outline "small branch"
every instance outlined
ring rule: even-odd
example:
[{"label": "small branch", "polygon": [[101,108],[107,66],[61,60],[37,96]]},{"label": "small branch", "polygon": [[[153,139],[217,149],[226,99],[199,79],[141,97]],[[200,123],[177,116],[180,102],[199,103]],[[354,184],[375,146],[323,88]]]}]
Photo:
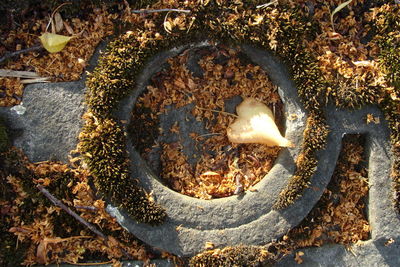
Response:
[{"label": "small branch", "polygon": [[196,106],[197,109],[208,111],[214,112],[216,113],[220,113],[225,115],[229,115],[234,117],[238,117],[237,115],[227,112],[217,110],[204,108],[198,107]]},{"label": "small branch", "polygon": [[18,71],[6,69],[0,69],[0,77],[11,77],[20,78],[23,80],[19,81],[23,84],[35,83],[46,82],[50,82],[49,77],[40,77],[36,72],[24,71]]},{"label": "small branch", "polygon": [[26,71],[18,71],[7,69],[0,69],[0,77],[10,77],[27,78],[40,78],[40,77],[36,72]]},{"label": "small branch", "polygon": [[40,77],[42,78],[28,79],[20,80],[20,83],[23,84],[40,83],[46,83],[50,82],[49,78],[47,77]]},{"label": "small branch", "polygon": [[187,13],[191,13],[191,11],[190,10],[174,9],[144,9],[142,10],[132,10],[132,13],[139,14],[147,14],[151,13],[166,12],[174,12]]},{"label": "small branch", "polygon": [[221,133],[207,133],[209,134],[205,134],[197,136],[196,138],[199,138],[211,136],[221,135]]},{"label": "small branch", "polygon": [[[103,238],[106,243],[109,240],[108,237],[98,230],[97,231],[96,227],[85,220],[76,213],[73,211],[54,196],[47,190],[41,185],[37,185],[37,188],[55,205],[61,208],[85,226],[94,233],[100,237]],[[132,256],[124,249],[120,246],[118,246],[118,247],[124,255],[126,257],[129,259],[132,259]]]},{"label": "small branch", "polygon": [[81,209],[93,211],[97,211],[99,209],[93,206],[73,206],[77,209]]},{"label": "small branch", "polygon": [[1,64],[8,59],[21,54],[43,49],[44,48],[40,45],[36,46],[35,46],[24,49],[10,53],[11,52],[6,52],[4,56],[0,58],[0,64]]},{"label": "small branch", "polygon": [[55,205],[61,208],[65,211],[70,215],[72,216],[82,224],[86,226],[90,230],[97,235],[106,240],[108,240],[107,236],[97,230],[95,226],[89,223],[68,207],[55,197],[41,185],[37,185],[37,188]]},{"label": "small branch", "polygon": [[104,265],[112,263],[112,261],[102,262],[98,262],[82,263],[78,263],[66,261],[66,263],[73,265],[84,266],[89,266],[100,265]]},{"label": "small branch", "polygon": [[275,0],[274,1],[260,5],[256,6],[257,9],[261,8],[265,8],[274,4],[277,4],[278,2],[279,1]]}]

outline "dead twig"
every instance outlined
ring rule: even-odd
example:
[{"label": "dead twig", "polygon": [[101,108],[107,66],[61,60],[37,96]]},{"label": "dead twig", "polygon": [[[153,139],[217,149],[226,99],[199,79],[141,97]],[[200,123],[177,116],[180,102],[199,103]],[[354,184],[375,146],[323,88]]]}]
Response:
[{"label": "dead twig", "polygon": [[141,10],[132,10],[132,13],[137,14],[147,14],[151,13],[166,12],[174,12],[187,13],[191,13],[191,10],[173,9],[145,9]]},{"label": "dead twig", "polygon": [[1,64],[8,59],[19,55],[24,53],[28,53],[29,52],[43,49],[44,48],[40,45],[36,46],[35,46],[20,50],[10,53],[11,52],[6,52],[4,56],[0,58],[0,64]]},{"label": "dead twig", "polygon": [[[106,243],[109,241],[109,238],[101,232],[100,231],[96,229],[96,227],[85,220],[83,218],[73,211],[54,196],[47,190],[41,185],[37,185],[37,188],[55,205],[61,208],[85,226],[94,233],[100,237],[103,238]],[[127,257],[128,259],[132,259],[132,257],[126,250],[119,246],[118,246],[126,258]]]},{"label": "dead twig", "polygon": [[51,23],[52,25],[53,21],[53,18],[56,12],[62,7],[69,4],[73,4],[70,2],[66,2],[59,5],[59,6],[55,8],[55,9],[52,13],[50,17],[50,19],[46,27],[45,31],[46,33],[48,29]]},{"label": "dead twig", "polygon": [[93,211],[97,211],[99,209],[93,206],[73,206],[77,209],[80,209]]},{"label": "dead twig", "polygon": [[256,6],[256,9],[263,8],[265,8],[269,6],[278,4],[278,2],[279,1],[276,0],[272,1],[268,3],[263,4]]},{"label": "dead twig", "polygon": [[55,205],[61,208],[65,211],[70,215],[72,216],[82,224],[85,226],[94,233],[102,238],[106,240],[108,240],[107,236],[98,230],[97,230],[95,226],[89,223],[68,207],[55,197],[47,190],[41,185],[37,185],[37,188]]},{"label": "dead twig", "polygon": [[197,139],[205,137],[214,136],[219,135],[223,135],[220,133],[210,133],[206,134],[203,134],[196,137],[196,139]]},{"label": "dead twig", "polygon": [[28,79],[20,80],[20,83],[23,84],[40,83],[46,83],[50,82],[49,78],[47,77],[40,77],[42,78]]},{"label": "dead twig", "polygon": [[50,82],[49,77],[40,77],[36,72],[24,71],[18,71],[6,69],[0,69],[0,77],[12,77],[19,78],[23,79],[19,82],[23,84],[35,83],[46,82]]},{"label": "dead twig", "polygon": [[236,117],[237,117],[239,116],[228,112],[221,111],[212,109],[204,108],[196,106],[195,108],[202,110],[209,111],[222,114],[231,116]]},{"label": "dead twig", "polygon": [[24,71],[18,71],[6,69],[0,69],[0,77],[9,77],[26,78],[40,78],[40,77],[36,72]]}]

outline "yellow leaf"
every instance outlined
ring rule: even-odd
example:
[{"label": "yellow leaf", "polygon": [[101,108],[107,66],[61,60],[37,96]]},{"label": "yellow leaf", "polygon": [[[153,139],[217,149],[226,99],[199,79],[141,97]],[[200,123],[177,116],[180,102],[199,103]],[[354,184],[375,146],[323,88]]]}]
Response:
[{"label": "yellow leaf", "polygon": [[55,53],[61,51],[69,41],[72,37],[61,35],[46,32],[39,37],[44,48],[51,53]]}]

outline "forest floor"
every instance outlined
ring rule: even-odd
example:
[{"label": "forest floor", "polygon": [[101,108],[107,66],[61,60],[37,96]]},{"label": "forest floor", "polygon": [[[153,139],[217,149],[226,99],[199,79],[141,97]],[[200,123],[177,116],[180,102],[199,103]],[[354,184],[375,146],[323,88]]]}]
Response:
[{"label": "forest floor", "polygon": [[[153,248],[137,239],[121,227],[105,210],[106,202],[98,196],[92,185],[90,172],[73,162],[66,164],[50,161],[33,163],[16,147],[8,147],[0,153],[0,236],[0,265],[7,266],[58,263],[82,263],[100,261],[120,266],[122,260],[140,260],[148,263],[151,259],[167,258],[179,265],[185,265],[187,260]],[[98,44],[108,36],[116,36],[129,28],[129,24],[145,21],[146,25],[153,28],[153,13],[134,14],[128,2],[102,4],[84,0],[79,8],[74,4],[62,4],[49,1],[41,2],[12,9],[1,8],[0,61],[0,106],[9,107],[21,104],[25,85],[40,81],[51,82],[79,80]],[[368,193],[367,168],[363,148],[363,139],[359,136],[350,136],[344,142],[341,155],[334,174],[320,201],[301,224],[273,245],[280,250],[279,258],[292,252],[296,249],[335,243],[350,245],[369,238],[370,228],[366,215],[365,204]],[[384,80],[385,75],[375,58],[379,49],[373,42],[369,42],[373,37],[368,30],[367,21],[372,19],[376,13],[385,9],[387,5],[371,6],[370,1],[354,1],[336,14],[334,31],[331,21],[332,16],[331,10],[340,5],[341,1],[315,1],[298,1],[298,5],[311,14],[320,23],[321,35],[306,44],[316,52],[323,73],[329,80],[338,77],[339,88],[333,88],[328,94],[337,95],[349,93],[346,88],[356,83],[361,93],[369,82],[389,88]],[[46,32],[72,37],[63,49],[56,53],[50,53],[44,49],[39,37]],[[179,26],[181,22],[178,15],[174,20],[166,17],[163,32]],[[176,1],[159,1],[156,8],[182,8]],[[64,204],[65,208],[56,205],[48,199],[53,196]],[[178,77],[188,75],[177,64],[176,69],[182,73],[175,73]],[[208,69],[211,78],[220,76],[217,70]],[[204,1],[186,1],[186,8]],[[87,228],[89,223],[100,232],[95,233]],[[296,252],[296,261],[301,264],[301,252]],[[198,190],[187,185],[186,190],[192,192]],[[366,118],[372,123],[376,123],[373,118]],[[73,217],[67,210],[76,212]],[[87,224],[76,221],[82,218]],[[172,80],[168,80],[159,82],[167,84]]]}]

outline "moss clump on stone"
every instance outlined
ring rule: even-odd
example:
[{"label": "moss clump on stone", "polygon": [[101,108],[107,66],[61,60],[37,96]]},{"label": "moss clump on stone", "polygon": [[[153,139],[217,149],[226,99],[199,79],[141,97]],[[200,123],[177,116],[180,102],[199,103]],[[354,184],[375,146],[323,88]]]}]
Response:
[{"label": "moss clump on stone", "polygon": [[80,149],[85,156],[89,168],[92,174],[95,178],[95,184],[99,191],[111,200],[127,210],[134,218],[141,222],[153,224],[162,222],[165,216],[164,210],[149,200],[144,192],[129,175],[129,164],[125,149],[124,140],[124,134],[122,128],[114,121],[110,119],[103,119],[96,122],[94,116],[90,118],[86,115],[87,123],[83,131],[80,135]]},{"label": "moss clump on stone", "polygon": [[366,105],[371,104],[377,104],[381,98],[383,90],[380,86],[368,86],[368,87],[358,91],[351,87],[344,85],[333,85],[330,95],[331,100],[335,105],[336,107],[350,109],[358,109]]},{"label": "moss clump on stone", "polygon": [[387,10],[380,12],[375,20],[376,41],[380,49],[380,55],[379,55],[381,67],[386,75],[386,80],[392,88],[388,89],[390,90],[380,102],[380,108],[384,111],[387,122],[388,121],[391,132],[392,151],[394,158],[392,169],[392,176],[394,183],[394,192],[395,206],[400,214],[400,113],[399,109],[400,103],[400,28],[400,6],[395,4],[388,6]]},{"label": "moss clump on stone", "polygon": [[326,90],[329,85],[323,80],[321,71],[316,60],[311,51],[306,48],[300,40],[312,38],[315,32],[318,31],[312,19],[301,15],[297,9],[295,9],[286,15],[283,15],[280,21],[280,29],[278,37],[278,43],[284,45],[279,45],[277,52],[288,66],[298,90],[299,95],[307,111],[317,113],[322,115],[322,107],[326,104],[325,99]]},{"label": "moss clump on stone", "polygon": [[328,126],[326,123],[325,118],[315,113],[310,113],[307,121],[306,128],[304,132],[303,149],[304,151],[313,150],[319,150],[325,148],[327,136],[329,132]]},{"label": "moss clump on stone", "polygon": [[304,137],[302,151],[298,158],[296,163],[297,169],[295,173],[291,178],[288,185],[286,187],[280,194],[278,200],[273,207],[276,209],[281,209],[287,207],[299,197],[305,188],[309,186],[311,177],[315,173],[317,166],[317,159],[315,153],[315,151],[322,149],[325,147],[327,137],[329,130],[323,118],[318,115],[311,113],[308,118],[306,128],[304,132]]},{"label": "moss clump on stone", "polygon": [[313,35],[318,29],[310,18],[301,15],[298,9],[294,9],[289,11],[283,12],[282,17],[279,21],[280,28],[278,38],[280,44],[277,53],[287,64],[297,88],[300,98],[308,112],[307,126],[304,132],[304,137],[302,151],[296,163],[297,169],[293,176],[291,177],[287,186],[283,190],[274,206],[275,209],[281,209],[286,207],[293,203],[303,193],[304,189],[309,186],[311,177],[315,172],[317,164],[316,151],[325,147],[328,131],[322,107],[326,105],[326,101],[325,97],[327,88],[330,85],[322,79],[322,75],[317,62],[312,53],[306,49],[300,40],[307,38],[313,38]]},{"label": "moss clump on stone", "polygon": [[199,254],[191,258],[189,266],[194,267],[219,266],[223,267],[240,266],[259,266],[272,256],[272,253],[268,252],[264,247],[256,246],[245,246],[241,245],[243,246],[226,247],[222,249],[218,249],[206,251]]},{"label": "moss clump on stone", "polygon": [[86,96],[86,101],[88,105],[88,111],[85,117],[86,124],[81,134],[79,147],[94,177],[96,185],[100,192],[107,197],[114,203],[119,205],[128,211],[137,221],[152,224],[162,223],[166,215],[164,209],[148,199],[146,194],[129,175],[129,162],[125,148],[125,138],[122,127],[118,124],[112,114],[120,100],[135,87],[135,79],[147,60],[149,58],[161,50],[190,40],[194,41],[192,34],[186,34],[182,36],[172,36],[163,40],[163,38],[158,39],[154,32],[147,32],[137,27],[134,32],[128,32],[111,43],[101,58],[98,66],[90,76],[87,81],[88,92]]},{"label": "moss clump on stone", "polygon": [[[138,26],[133,31],[122,35],[110,44],[106,52],[102,57],[98,66],[89,77],[87,83],[88,91],[86,100],[89,108],[86,118],[86,125],[80,136],[80,149],[95,179],[95,184],[103,194],[107,196],[114,202],[127,209],[132,216],[139,221],[154,224],[161,223],[165,215],[164,211],[158,206],[147,199],[144,192],[133,181],[129,176],[129,165],[125,150],[125,139],[122,129],[114,119],[112,113],[118,103],[135,85],[134,79],[143,67],[147,59],[161,50],[177,46],[200,39],[222,40],[229,43],[250,43],[266,49],[271,49],[268,35],[270,20],[267,15],[265,21],[257,25],[251,25],[247,22],[253,19],[253,15],[259,13],[268,13],[268,10],[256,9],[254,3],[229,2],[223,5],[216,1],[211,1],[206,5],[202,5],[192,9],[192,15],[194,19],[189,31],[174,31],[170,35],[158,37],[152,32]],[[310,51],[306,50],[300,39],[312,37],[312,33],[315,29],[313,21],[301,15],[298,9],[292,9],[286,6],[279,6],[276,21],[279,28],[277,40],[280,42],[276,53],[282,58],[292,59],[288,64],[304,104],[309,112],[313,112],[322,118],[323,95],[326,85],[322,80],[317,64]],[[293,197],[301,195],[315,169],[299,162],[299,169],[286,189]],[[317,136],[315,130],[304,133],[309,144],[315,143],[314,150],[323,147],[326,135],[322,134]],[[308,150],[304,154],[304,159],[315,160],[314,151]],[[237,18],[233,24],[230,20],[232,14],[236,14]],[[293,202],[296,198],[290,198],[287,205]],[[162,25],[163,21],[159,20],[158,24]],[[315,136],[319,140],[312,140]],[[326,127],[322,124],[319,128]]]}]

